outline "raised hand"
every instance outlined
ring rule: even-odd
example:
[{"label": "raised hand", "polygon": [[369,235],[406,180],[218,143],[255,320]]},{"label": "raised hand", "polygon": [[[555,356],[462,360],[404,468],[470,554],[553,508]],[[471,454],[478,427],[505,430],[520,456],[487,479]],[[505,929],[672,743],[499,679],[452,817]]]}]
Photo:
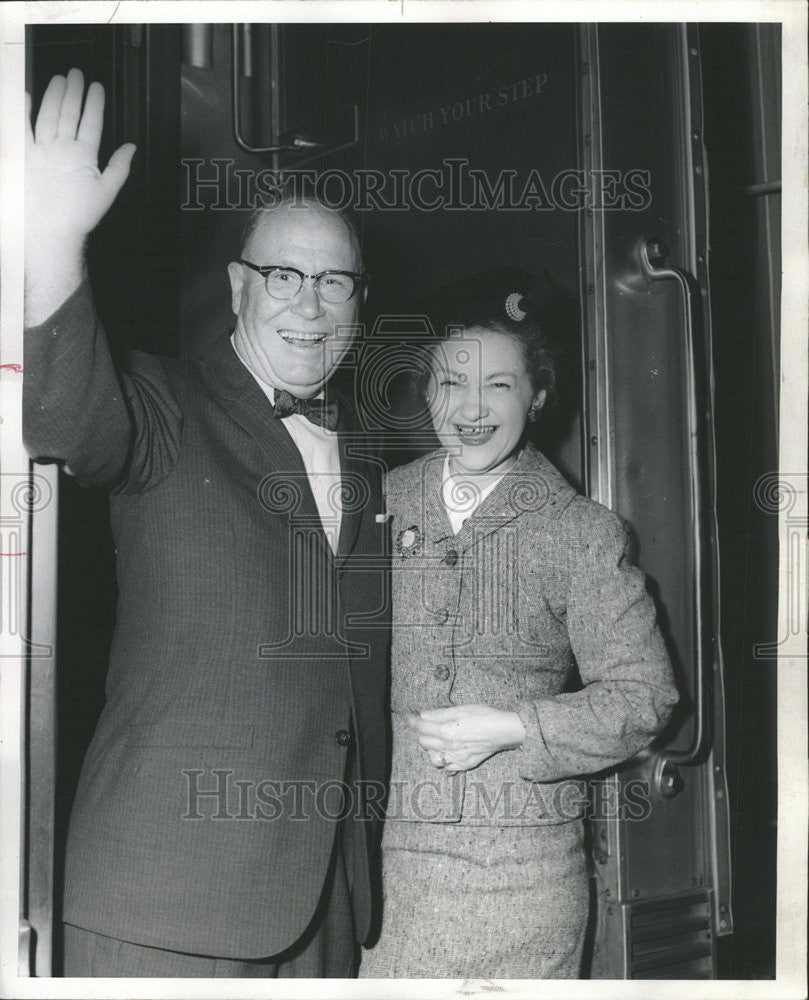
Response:
[{"label": "raised hand", "polygon": [[84,77],[79,69],[71,69],[66,77],[54,76],[45,91],[33,129],[31,125],[31,99],[27,94],[25,214],[26,318],[28,324],[41,321],[67,297],[81,278],[84,241],[111,206],[128,175],[135,146],[129,142],[116,150],[103,172],[98,169],[98,153],[103,124],[104,90],[100,83],[92,83],[88,89],[83,111]]}]

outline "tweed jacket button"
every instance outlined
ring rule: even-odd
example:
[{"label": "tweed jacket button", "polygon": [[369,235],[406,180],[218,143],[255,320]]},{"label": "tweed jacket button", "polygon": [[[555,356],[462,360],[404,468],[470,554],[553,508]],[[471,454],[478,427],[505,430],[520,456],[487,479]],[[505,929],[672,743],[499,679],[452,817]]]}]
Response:
[{"label": "tweed jacket button", "polygon": [[446,623],[449,617],[449,611],[445,608],[444,608],[434,610],[434,615],[435,619],[438,624],[442,624]]},{"label": "tweed jacket button", "polygon": [[456,565],[458,561],[459,556],[457,551],[453,549],[449,549],[445,555],[444,561],[447,565],[451,567]]},{"label": "tweed jacket button", "polygon": [[345,747],[349,746],[353,740],[351,734],[348,730],[340,729],[335,735],[335,739],[338,745]]},{"label": "tweed jacket button", "polygon": [[437,666],[434,671],[434,676],[437,680],[441,681],[445,681],[449,678],[450,672],[449,668],[445,666]]}]

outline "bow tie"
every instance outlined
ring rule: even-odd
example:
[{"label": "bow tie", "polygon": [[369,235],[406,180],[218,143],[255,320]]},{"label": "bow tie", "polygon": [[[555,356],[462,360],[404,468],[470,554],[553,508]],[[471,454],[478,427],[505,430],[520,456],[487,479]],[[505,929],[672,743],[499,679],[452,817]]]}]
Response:
[{"label": "bow tie", "polygon": [[287,391],[275,389],[274,416],[281,419],[298,413],[314,424],[332,431],[336,430],[338,419],[338,401],[325,401],[321,399],[302,399],[294,396]]}]

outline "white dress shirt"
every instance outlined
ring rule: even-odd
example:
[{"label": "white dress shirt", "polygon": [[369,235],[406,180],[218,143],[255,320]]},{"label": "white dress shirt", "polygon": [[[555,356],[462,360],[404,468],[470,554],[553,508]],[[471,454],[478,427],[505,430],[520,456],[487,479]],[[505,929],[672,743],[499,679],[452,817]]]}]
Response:
[{"label": "white dress shirt", "polygon": [[[281,419],[300,453],[318,510],[325,535],[333,552],[337,551],[342,515],[342,485],[337,432],[316,425],[300,414],[293,414]],[[275,389],[256,375],[241,356],[231,337],[236,354],[251,373],[273,406]],[[317,398],[323,398],[322,391]]]}]

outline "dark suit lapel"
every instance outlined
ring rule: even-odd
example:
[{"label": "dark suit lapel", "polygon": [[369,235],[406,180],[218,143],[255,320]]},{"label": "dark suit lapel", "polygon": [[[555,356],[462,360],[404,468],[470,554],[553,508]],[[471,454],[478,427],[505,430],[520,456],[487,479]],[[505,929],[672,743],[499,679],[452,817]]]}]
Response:
[{"label": "dark suit lapel", "polygon": [[[223,335],[196,364],[203,380],[209,389],[233,418],[260,446],[269,459],[268,472],[281,478],[282,482],[300,484],[300,502],[293,514],[321,525],[319,514],[300,452],[280,419],[275,418],[272,405],[254,378],[235,353],[229,335]],[[323,541],[327,549],[331,551],[323,533]]]}]

